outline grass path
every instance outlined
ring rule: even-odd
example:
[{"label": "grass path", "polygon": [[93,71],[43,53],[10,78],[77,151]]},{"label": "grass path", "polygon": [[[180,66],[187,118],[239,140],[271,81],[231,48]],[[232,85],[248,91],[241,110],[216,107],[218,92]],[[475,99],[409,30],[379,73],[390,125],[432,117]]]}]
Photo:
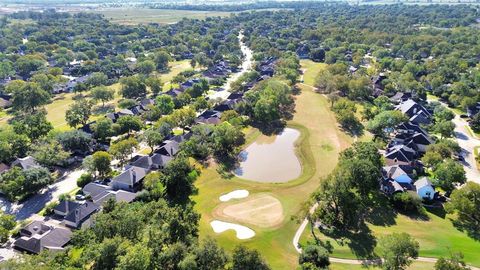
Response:
[{"label": "grass path", "polygon": [[[329,104],[325,97],[314,92],[310,87],[300,86],[301,92],[296,98],[296,109],[293,119],[288,122],[288,126],[301,131],[301,136],[297,142],[297,154],[302,161],[302,175],[296,180],[282,184],[267,184],[243,180],[235,177],[231,179],[223,179],[217,172],[214,166],[202,170],[202,174],[196,182],[199,192],[193,199],[196,203],[195,208],[201,213],[200,228],[200,237],[214,237],[220,245],[228,250],[232,250],[234,246],[240,243],[252,248],[258,249],[266,259],[273,269],[294,269],[297,265],[298,255],[291,243],[293,237],[298,227],[298,222],[290,217],[297,215],[302,208],[303,203],[318,186],[321,178],[329,173],[336,165],[339,152],[350,145],[354,139],[339,130],[333,114],[329,109]],[[215,218],[214,209],[221,203],[218,198],[222,194],[238,189],[247,189],[251,195],[258,193],[269,193],[279,199],[283,207],[285,219],[277,228],[262,228],[247,224],[240,224],[250,227],[256,232],[256,236],[248,240],[237,240],[232,230],[219,234],[214,233],[209,223]],[[259,137],[259,131],[250,128],[247,132],[247,145]],[[231,221],[226,218],[221,221]]]}]

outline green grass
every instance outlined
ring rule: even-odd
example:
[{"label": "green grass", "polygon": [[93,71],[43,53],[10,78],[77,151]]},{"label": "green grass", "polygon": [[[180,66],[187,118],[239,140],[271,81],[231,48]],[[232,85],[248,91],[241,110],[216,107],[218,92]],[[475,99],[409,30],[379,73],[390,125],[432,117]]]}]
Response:
[{"label": "green grass", "polygon": [[[333,114],[329,109],[328,102],[325,97],[314,92],[311,87],[300,85],[301,94],[296,97],[296,111],[292,120],[287,125],[301,131],[301,136],[297,141],[297,154],[302,162],[302,175],[297,179],[287,183],[277,184],[260,183],[237,178],[225,179],[220,176],[213,165],[203,169],[200,178],[195,182],[200,192],[192,198],[196,202],[195,209],[201,214],[200,227],[200,238],[210,236],[216,239],[222,247],[231,250],[238,244],[243,244],[249,247],[259,250],[266,259],[273,269],[293,269],[297,266],[298,256],[293,246],[292,241],[294,235],[299,226],[298,222],[291,217],[298,215],[309,196],[318,186],[322,177],[327,175],[336,165],[339,152],[350,145],[353,139],[339,130]],[[220,204],[218,197],[222,194],[237,189],[247,189],[251,194],[263,192],[271,194],[280,200],[283,207],[285,219],[278,227],[265,229],[246,224],[255,231],[256,236],[248,240],[238,240],[235,236],[233,231],[229,231],[219,234],[214,233],[209,223],[216,218],[213,214],[213,209]],[[258,130],[251,128],[246,131],[247,135],[247,145],[255,140],[259,134]]]},{"label": "green grass", "polygon": [[149,23],[168,24],[176,23],[177,22],[184,18],[193,19],[200,19],[202,20],[206,18],[215,16],[226,17],[230,15],[230,12],[206,11],[171,10],[139,8],[106,8],[93,12],[103,14],[107,20],[108,19],[114,23],[128,25],[145,24]]},{"label": "green grass", "polygon": [[[331,263],[329,270],[379,270],[382,268],[378,267],[370,266],[369,267],[361,265],[344,264],[338,263]],[[409,270],[429,270],[434,269],[434,263],[425,262],[421,262],[415,261],[406,269]]]},{"label": "green grass", "polygon": [[[454,227],[449,219],[448,214],[445,218],[442,214],[438,216],[432,213],[428,213],[428,220],[424,220],[414,219],[400,214],[393,218],[393,215],[389,214],[384,220],[387,225],[379,225],[367,224],[371,232],[371,236],[366,234],[359,236],[354,240],[349,239],[344,241],[325,236],[316,230],[317,237],[324,241],[329,241],[333,248],[332,256],[342,258],[354,259],[357,258],[366,258],[369,254],[376,257],[379,252],[379,248],[375,248],[371,253],[365,250],[369,243],[374,242],[383,236],[389,234],[396,232],[404,232],[408,233],[418,241],[420,245],[420,250],[419,255],[423,257],[436,257],[449,256],[451,251],[456,252],[461,251],[465,256],[465,261],[469,264],[476,266],[480,266],[480,258],[477,253],[480,249],[480,242],[476,241]],[[313,237],[310,232],[310,227],[303,234],[300,242],[304,244],[308,241],[312,241]]]},{"label": "green grass", "polygon": [[319,71],[327,66],[327,64],[314,62],[310,60],[301,60],[301,63],[302,69],[306,69],[306,73],[305,71],[303,79],[305,84],[312,86],[315,84],[315,78]]}]

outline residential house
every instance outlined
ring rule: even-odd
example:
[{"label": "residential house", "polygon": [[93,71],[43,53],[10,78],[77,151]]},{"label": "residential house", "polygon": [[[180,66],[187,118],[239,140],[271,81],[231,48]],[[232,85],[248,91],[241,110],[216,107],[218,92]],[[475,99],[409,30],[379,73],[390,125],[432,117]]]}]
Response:
[{"label": "residential house", "polygon": [[424,124],[428,124],[430,123],[430,119],[432,115],[428,110],[421,105],[411,99],[408,99],[408,100],[397,105],[396,109],[401,111],[404,114],[410,118],[410,122],[411,122],[418,125]]},{"label": "residential house", "polygon": [[136,193],[120,190],[115,191],[111,189],[111,187],[104,185],[96,183],[88,183],[82,190],[83,193],[91,199],[93,203],[100,205],[100,206],[108,200],[112,198],[117,202],[127,202],[127,203],[132,201],[136,198],[137,194]]},{"label": "residential house", "polygon": [[42,250],[56,251],[60,251],[64,249],[63,247],[70,241],[72,235],[71,231],[65,228],[56,227],[47,225],[42,221],[34,221],[29,224],[21,229],[20,230],[20,237],[16,239],[13,245],[15,248],[21,250],[36,254],[39,254]]},{"label": "residential house", "polygon": [[18,167],[24,170],[26,170],[32,168],[39,167],[39,165],[36,161],[32,156],[28,156],[23,158],[18,158],[14,161],[12,162],[11,167]]},{"label": "residential house", "polygon": [[390,97],[390,101],[395,104],[399,104],[408,100],[412,98],[412,93],[410,92],[397,92],[394,96]]},{"label": "residential house", "polygon": [[137,191],[140,187],[143,179],[147,173],[147,170],[141,167],[131,166],[120,174],[112,179],[111,185],[114,190],[123,190],[133,192]]},{"label": "residential house", "polygon": [[211,124],[219,124],[221,121],[221,117],[222,113],[214,110],[207,110],[197,117],[195,121],[196,123]]},{"label": "residential house", "polygon": [[393,196],[396,193],[400,192],[404,192],[404,190],[402,186],[400,184],[393,180],[389,179],[382,179],[380,186],[380,188],[385,194],[389,196]]},{"label": "residential house", "polygon": [[62,200],[54,209],[55,214],[60,215],[63,219],[63,224],[68,227],[75,228],[90,227],[90,217],[100,209],[100,207],[98,204],[88,201],[82,203],[65,200]]},{"label": "residential house", "polygon": [[414,160],[416,159],[417,155],[416,151],[415,150],[404,145],[395,145],[388,149],[385,155],[386,164],[389,166],[394,165],[411,165]]},{"label": "residential house", "polygon": [[429,179],[426,177],[422,177],[414,183],[414,185],[416,189],[416,191],[420,198],[424,200],[433,200],[435,195],[435,191],[433,186]]},{"label": "residential house", "polygon": [[166,140],[159,146],[161,147],[154,152],[156,153],[173,157],[179,150],[179,143],[173,140]]}]

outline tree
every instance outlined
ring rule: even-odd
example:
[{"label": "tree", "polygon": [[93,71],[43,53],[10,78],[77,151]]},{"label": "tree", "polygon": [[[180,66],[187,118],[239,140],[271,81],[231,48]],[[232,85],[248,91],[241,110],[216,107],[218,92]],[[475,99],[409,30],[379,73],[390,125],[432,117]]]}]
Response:
[{"label": "tree", "polygon": [[459,252],[460,253],[452,253],[450,257],[451,258],[445,258],[443,257],[439,258],[435,264],[435,270],[469,270],[470,268],[468,267],[463,259],[463,254]]},{"label": "tree", "polygon": [[119,117],[116,124],[120,125],[119,126],[119,133],[123,134],[126,133],[130,134],[133,131],[139,131],[141,130],[143,126],[143,122],[141,120],[138,116],[129,115],[125,115],[120,117]]},{"label": "tree", "polygon": [[151,60],[145,60],[143,61],[138,63],[136,68],[138,72],[143,74],[146,75],[147,75],[153,72],[156,68],[155,63]]},{"label": "tree", "polygon": [[45,63],[44,59],[38,55],[27,55],[23,56],[20,56],[17,60],[15,64],[17,70],[19,74],[25,77],[29,77],[30,73],[36,71],[42,67]]},{"label": "tree", "polygon": [[423,215],[425,214],[425,210],[422,204],[422,199],[414,192],[406,191],[408,192],[403,192],[395,193],[393,196],[393,203],[397,209],[401,210],[405,213],[415,213]]},{"label": "tree", "polygon": [[448,213],[454,214],[454,224],[461,229],[466,231],[470,236],[476,239],[480,239],[480,211],[477,210],[480,209],[480,184],[472,182],[467,182],[464,186],[459,189],[454,190],[451,195],[450,200],[446,205],[446,209]]},{"label": "tree", "polygon": [[159,111],[163,114],[161,115],[168,115],[172,113],[175,107],[172,96],[167,95],[161,95],[157,97],[156,100],[155,106],[161,110]]},{"label": "tree", "polygon": [[153,129],[147,129],[142,135],[142,141],[146,143],[151,149],[151,153],[153,153],[154,149],[155,146],[160,144],[164,140],[164,136],[157,130]]},{"label": "tree", "polygon": [[91,169],[96,173],[98,173],[98,176],[102,179],[103,179],[111,172],[111,168],[110,164],[112,159],[110,154],[108,152],[102,151],[97,151],[92,155],[92,159],[91,161],[92,167]]},{"label": "tree", "polygon": [[80,99],[72,104],[68,110],[66,111],[65,118],[69,126],[73,128],[75,128],[80,125],[86,125],[89,119],[92,114],[92,110],[91,109],[92,105],[91,101],[84,99]]},{"label": "tree", "polygon": [[480,113],[476,113],[478,114],[475,114],[469,123],[470,126],[474,132],[480,132]]},{"label": "tree", "polygon": [[147,93],[146,86],[146,84],[137,76],[131,76],[129,77],[125,77],[120,80],[121,86],[121,93],[124,98],[129,99],[133,99],[145,97]]},{"label": "tree", "polygon": [[44,140],[32,146],[32,155],[38,163],[48,168],[52,168],[56,165],[62,165],[63,162],[70,157],[70,152],[68,152],[63,149],[61,144],[54,140]]},{"label": "tree", "polygon": [[128,247],[126,251],[126,254],[120,257],[118,265],[115,269],[124,270],[146,270],[150,269],[150,259],[152,254],[150,249],[141,243]]},{"label": "tree", "polygon": [[146,87],[147,85],[154,96],[158,95],[161,91],[162,93],[163,85],[163,84],[160,78],[154,77],[148,77],[145,81]]},{"label": "tree", "polygon": [[87,87],[93,88],[101,86],[107,85],[108,80],[108,76],[101,72],[93,72],[85,81],[85,85],[86,83]]},{"label": "tree", "polygon": [[379,244],[381,248],[381,256],[383,260],[382,268],[388,270],[397,270],[404,269],[412,263],[412,258],[414,259],[418,257],[419,246],[418,242],[414,240],[411,236],[406,233],[394,233],[381,238],[380,237]]},{"label": "tree", "polygon": [[125,164],[128,158],[134,151],[137,146],[138,148],[138,142],[137,140],[133,138],[129,138],[129,139],[122,140],[118,142],[113,143],[110,148],[109,151],[112,155],[115,158],[119,160],[121,165]]},{"label": "tree", "polygon": [[426,166],[432,168],[434,168],[443,161],[443,158],[440,153],[433,151],[426,151],[426,152],[422,158],[421,159],[422,163]]},{"label": "tree", "polygon": [[462,165],[455,161],[451,159],[447,159],[436,167],[434,171],[435,179],[434,184],[442,189],[448,193],[452,192],[455,188],[456,185],[460,185],[466,183],[466,174]]},{"label": "tree", "polygon": [[83,189],[86,185],[90,183],[94,180],[91,174],[87,173],[83,174],[77,179],[77,186]]},{"label": "tree", "polygon": [[32,114],[28,114],[14,120],[12,124],[14,131],[18,134],[23,134],[27,136],[31,141],[35,141],[41,137],[47,135],[53,128],[52,124],[46,119],[46,111],[39,111]]},{"label": "tree", "polygon": [[367,128],[368,130],[377,136],[382,138],[386,135],[384,134],[392,132],[395,127],[404,122],[409,121],[406,117],[402,112],[395,110],[386,110],[388,111],[383,111],[378,114],[368,123]]},{"label": "tree", "polygon": [[195,250],[196,260],[195,258],[197,268],[195,269],[201,270],[224,269],[228,261],[228,257],[224,250],[220,247],[218,245],[213,239],[209,238],[203,241],[201,245]]},{"label": "tree", "polygon": [[436,123],[435,123],[433,128],[435,132],[440,134],[442,139],[444,138],[448,138],[453,137],[454,133],[455,125],[453,122],[444,120]]},{"label": "tree", "polygon": [[302,266],[306,264],[310,264],[316,267],[315,269],[327,269],[330,264],[328,251],[324,248],[320,246],[310,244],[303,248],[302,249],[302,253],[300,254],[299,261],[300,266]]},{"label": "tree", "polygon": [[232,270],[243,270],[247,269],[252,270],[266,270],[270,269],[269,267],[260,255],[257,250],[250,250],[243,246],[239,245],[234,249],[232,257]]},{"label": "tree", "polygon": [[212,147],[217,158],[220,157],[237,156],[238,152],[238,148],[245,142],[244,134],[241,130],[235,127],[228,123],[224,122],[214,127],[210,139],[212,143]]},{"label": "tree", "polygon": [[172,113],[172,117],[174,121],[177,125],[183,129],[193,124],[195,120],[196,116],[196,112],[191,108],[186,107],[186,108],[177,109]]},{"label": "tree", "polygon": [[72,151],[70,152],[79,151],[84,152],[89,151],[92,144],[92,139],[90,135],[80,130],[71,130],[73,131],[68,131],[57,134],[56,137],[58,141],[66,151]]},{"label": "tree", "polygon": [[102,118],[98,120],[97,120],[95,124],[93,126],[93,136],[99,140],[103,142],[105,142],[107,138],[113,135],[114,135],[113,124],[112,120],[109,118]]},{"label": "tree", "polygon": [[7,214],[0,210],[0,243],[5,243],[8,239],[10,232],[16,225],[15,217],[16,216]]},{"label": "tree", "polygon": [[48,170],[42,167],[34,167],[29,169],[23,170],[19,167],[15,167],[0,175],[0,188],[7,198],[12,201],[16,201],[21,200],[27,196],[36,193],[48,185],[52,182],[52,178]]},{"label": "tree", "polygon": [[92,89],[90,93],[92,97],[94,100],[101,101],[103,107],[105,106],[105,102],[112,100],[114,97],[114,90],[109,89],[105,86],[97,86]]},{"label": "tree", "polygon": [[161,52],[156,53],[154,57],[154,61],[156,65],[157,70],[161,71],[165,71],[168,67],[168,63],[170,60],[170,56],[167,52],[163,51],[159,51]]},{"label": "tree", "polygon": [[178,157],[168,163],[166,167],[164,168],[163,173],[160,179],[163,185],[165,186],[167,195],[170,200],[181,203],[188,201],[188,198],[196,189],[194,185],[194,182],[197,177],[197,173],[186,158]]},{"label": "tree", "polygon": [[0,162],[8,163],[17,158],[26,156],[30,146],[30,140],[27,135],[15,132],[12,128],[7,127],[5,128],[0,128]]},{"label": "tree", "polygon": [[33,82],[13,81],[15,82],[10,83],[6,89],[12,94],[12,106],[14,110],[26,113],[27,112],[33,113],[40,107],[46,104],[50,101],[51,97],[49,93],[41,88],[37,83]]}]

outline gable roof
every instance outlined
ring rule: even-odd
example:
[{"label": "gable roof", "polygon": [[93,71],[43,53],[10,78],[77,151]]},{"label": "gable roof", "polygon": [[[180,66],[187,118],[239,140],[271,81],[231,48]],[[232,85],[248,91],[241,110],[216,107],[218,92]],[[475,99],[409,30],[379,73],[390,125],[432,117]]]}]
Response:
[{"label": "gable roof", "polygon": [[175,141],[171,140],[165,140],[159,149],[154,152],[156,153],[170,156],[174,156],[179,150],[179,143]]},{"label": "gable roof", "polygon": [[112,179],[112,182],[118,182],[127,184],[133,186],[139,182],[144,178],[146,174],[146,170],[144,168],[133,166],[132,166],[126,170],[119,175]]},{"label": "gable roof", "polygon": [[423,177],[421,178],[414,183],[414,185],[416,188],[418,190],[424,187],[428,186],[433,187],[433,186],[430,180],[426,177]]},{"label": "gable roof", "polygon": [[152,160],[150,156],[142,156],[130,164],[132,166],[143,168],[147,170],[150,170],[152,166]]},{"label": "gable roof", "polygon": [[74,223],[76,226],[80,225],[83,221],[87,219],[95,212],[100,209],[99,205],[88,201],[83,204],[81,204],[76,208],[72,211],[71,211],[65,216],[64,220],[67,221]]},{"label": "gable roof", "polygon": [[411,99],[409,99],[396,106],[396,109],[401,111],[403,113],[411,117],[421,112],[426,116],[424,117],[429,117],[431,116],[430,112],[421,105]]},{"label": "gable roof", "polygon": [[36,167],[40,167],[39,166],[35,159],[31,156],[27,156],[23,158],[18,158],[14,161],[12,162],[11,167],[17,166],[25,170]]},{"label": "gable roof", "polygon": [[70,230],[62,228],[50,226],[46,225],[43,221],[34,221],[21,230],[30,232],[30,235],[24,235],[19,238],[14,242],[14,246],[19,249],[28,251],[36,254],[40,253],[43,249],[56,250],[60,250],[70,241],[72,233]]},{"label": "gable roof", "polygon": [[174,158],[171,156],[164,155],[157,153],[153,155],[152,154],[151,161],[152,159],[152,163],[155,167],[160,168],[164,167]]},{"label": "gable roof", "polygon": [[80,204],[74,201],[66,200],[61,200],[54,208],[53,210],[56,211],[67,214],[77,208]]}]

